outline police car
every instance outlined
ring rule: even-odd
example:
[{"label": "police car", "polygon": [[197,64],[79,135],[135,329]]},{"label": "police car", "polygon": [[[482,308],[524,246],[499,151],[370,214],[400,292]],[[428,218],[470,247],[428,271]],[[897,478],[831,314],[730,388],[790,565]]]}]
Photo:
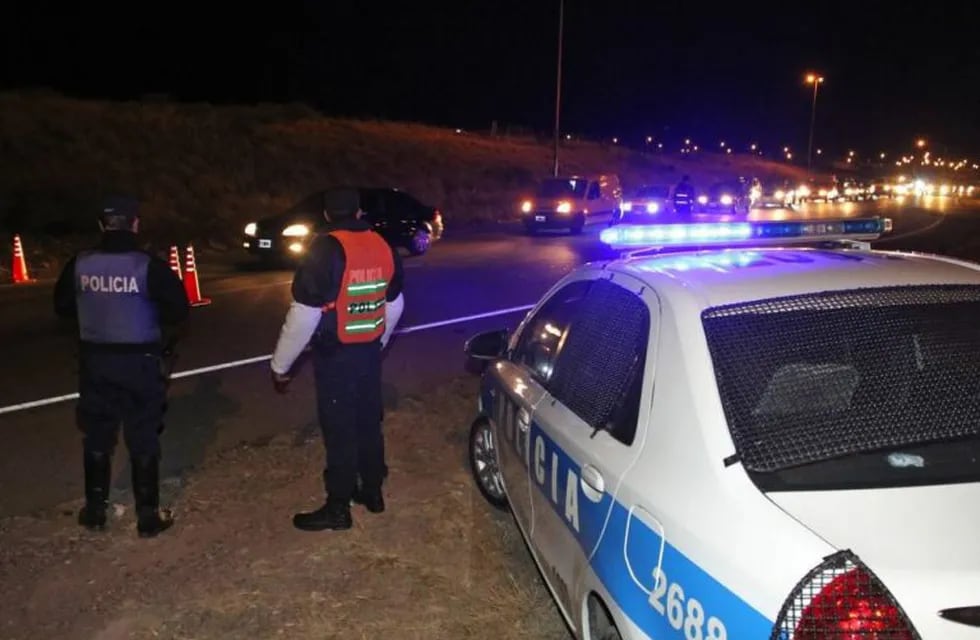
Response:
[{"label": "police car", "polygon": [[470,429],[470,462],[478,488],[491,503],[510,510],[567,623],[578,638],[725,640],[980,639],[980,266],[946,257],[871,249],[870,242],[891,230],[889,219],[869,218],[818,222],[743,222],[609,227],[600,234],[605,243],[633,252],[611,261],[584,265],[560,280],[512,332],[488,332],[469,339],[465,351],[485,363],[477,418]]}]

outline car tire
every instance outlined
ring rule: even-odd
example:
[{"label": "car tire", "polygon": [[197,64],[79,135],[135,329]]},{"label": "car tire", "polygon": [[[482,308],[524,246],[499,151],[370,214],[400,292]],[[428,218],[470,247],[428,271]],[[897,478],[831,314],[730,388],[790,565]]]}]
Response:
[{"label": "car tire", "polygon": [[605,604],[594,595],[589,597],[588,610],[588,616],[590,631],[590,637],[600,640],[622,640],[622,637]]},{"label": "car tire", "polygon": [[583,232],[586,222],[585,216],[581,215],[572,225],[570,228],[570,233],[573,235],[579,235]]},{"label": "car tire", "polygon": [[508,504],[499,470],[492,428],[486,418],[479,418],[471,424],[468,445],[468,454],[470,470],[477,487],[487,502],[496,508],[502,510],[507,508]]},{"label": "car tire", "polygon": [[411,254],[418,256],[425,254],[429,248],[431,241],[431,234],[425,229],[416,229],[409,240],[408,244],[408,248]]}]

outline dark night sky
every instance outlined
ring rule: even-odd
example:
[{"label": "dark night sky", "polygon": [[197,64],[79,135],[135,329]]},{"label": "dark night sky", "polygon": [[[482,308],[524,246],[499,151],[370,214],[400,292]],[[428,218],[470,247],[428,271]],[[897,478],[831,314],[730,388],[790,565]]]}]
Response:
[{"label": "dark night sky", "polygon": [[[708,148],[722,140],[805,147],[811,94],[801,81],[805,70],[818,69],[828,77],[818,98],[818,146],[839,151],[854,147],[863,153],[906,150],[916,135],[927,135],[934,148],[966,153],[980,149],[980,11],[967,2],[882,2],[764,3],[566,0],[563,129],[595,135],[692,137]],[[124,10],[37,3],[4,6],[0,28],[3,88],[46,86],[79,96],[129,98],[148,93],[166,93],[177,99],[223,101],[304,100],[330,114],[379,116],[485,129],[492,120],[550,131],[553,109],[558,0],[443,2],[320,2],[237,3],[221,10],[177,3],[130,3]]]}]

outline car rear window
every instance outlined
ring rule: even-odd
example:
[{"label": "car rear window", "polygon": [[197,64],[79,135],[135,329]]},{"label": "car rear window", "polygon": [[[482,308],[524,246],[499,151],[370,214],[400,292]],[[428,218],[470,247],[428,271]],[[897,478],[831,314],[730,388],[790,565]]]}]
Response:
[{"label": "car rear window", "polygon": [[[918,472],[931,474],[931,481],[979,479],[976,457],[951,455],[951,450],[975,449],[980,433],[980,287],[952,285],[865,289],[781,298],[707,309],[701,316],[724,410],[740,463],[751,473],[773,473],[832,460],[836,473],[852,473],[859,484],[870,485],[895,472],[911,476]],[[936,451],[935,464],[930,465],[928,451]],[[867,461],[849,469],[845,461]]]}]

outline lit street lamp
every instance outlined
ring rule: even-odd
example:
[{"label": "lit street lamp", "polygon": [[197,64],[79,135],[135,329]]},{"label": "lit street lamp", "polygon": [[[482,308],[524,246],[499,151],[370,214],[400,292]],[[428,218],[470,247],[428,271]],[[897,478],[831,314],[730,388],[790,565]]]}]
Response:
[{"label": "lit street lamp", "polygon": [[815,113],[818,90],[819,85],[824,82],[824,77],[810,72],[805,78],[806,84],[813,84],[813,94],[810,129],[809,135],[808,156],[808,175],[812,167],[812,153],[815,122]]}]

